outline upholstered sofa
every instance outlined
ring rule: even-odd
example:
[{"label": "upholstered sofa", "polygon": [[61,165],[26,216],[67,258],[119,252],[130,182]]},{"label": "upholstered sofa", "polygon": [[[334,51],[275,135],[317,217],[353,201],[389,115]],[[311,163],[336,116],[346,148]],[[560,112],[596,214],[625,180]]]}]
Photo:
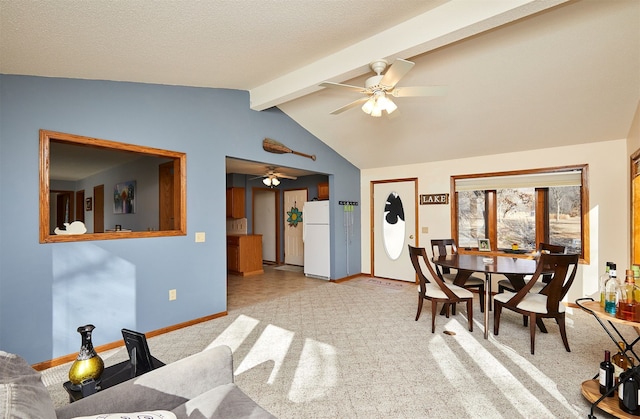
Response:
[{"label": "upholstered sofa", "polygon": [[[48,391],[42,382],[41,375],[19,356],[0,351],[0,418],[16,418],[63,419],[81,417],[103,418],[115,413],[157,412],[146,417],[203,419],[224,418],[276,418],[251,399],[234,384],[231,348],[224,346],[218,346],[193,355],[64,406],[55,409]],[[140,417],[136,415],[125,415],[134,418]]]}]

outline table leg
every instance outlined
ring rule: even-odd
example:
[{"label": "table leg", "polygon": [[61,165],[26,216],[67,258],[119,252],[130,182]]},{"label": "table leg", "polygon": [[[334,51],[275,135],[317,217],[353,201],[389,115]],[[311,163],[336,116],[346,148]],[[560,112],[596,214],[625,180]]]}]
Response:
[{"label": "table leg", "polygon": [[485,273],[485,287],[484,310],[484,339],[488,339],[489,314],[490,306],[490,291],[491,277],[490,273]]}]

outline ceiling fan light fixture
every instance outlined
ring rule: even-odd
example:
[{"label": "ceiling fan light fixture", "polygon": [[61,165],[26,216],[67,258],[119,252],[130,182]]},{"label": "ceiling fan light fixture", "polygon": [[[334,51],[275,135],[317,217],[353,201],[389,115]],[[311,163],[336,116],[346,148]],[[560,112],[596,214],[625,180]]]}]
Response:
[{"label": "ceiling fan light fixture", "polygon": [[276,176],[270,175],[267,177],[263,178],[263,182],[267,187],[272,188],[277,187],[281,182]]},{"label": "ceiling fan light fixture", "polygon": [[396,110],[397,110],[398,107],[397,106],[392,100],[386,97],[385,98],[385,105],[384,107],[388,114],[390,114]]},{"label": "ceiling fan light fixture", "polygon": [[378,106],[375,106],[371,113],[371,116],[376,117],[380,117],[382,113],[382,108]]},{"label": "ceiling fan light fixture", "polygon": [[371,97],[363,104],[362,109],[364,112],[370,115],[374,108],[375,103],[375,99],[372,97]]}]

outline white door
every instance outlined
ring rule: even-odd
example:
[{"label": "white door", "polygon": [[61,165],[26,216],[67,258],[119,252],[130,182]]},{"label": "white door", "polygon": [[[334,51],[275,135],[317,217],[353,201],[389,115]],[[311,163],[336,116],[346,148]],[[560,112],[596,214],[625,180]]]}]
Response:
[{"label": "white door", "polygon": [[417,229],[416,209],[417,197],[417,180],[396,181],[373,182],[373,194],[372,203],[373,213],[372,226],[374,249],[373,253],[372,272],[373,276],[415,282],[415,273],[408,254],[408,244],[416,246]]},{"label": "white door", "polygon": [[253,212],[253,234],[262,234],[262,257],[263,261],[272,262],[276,262],[276,207],[277,191],[273,190],[254,189],[253,200],[254,211]]},{"label": "white door", "polygon": [[[290,190],[284,191],[284,243],[285,255],[284,262],[287,264],[302,266],[304,262],[303,225],[296,214],[296,209],[301,212],[304,203],[307,199],[307,189],[301,189],[299,190]],[[304,218],[304,214],[301,216]]]}]

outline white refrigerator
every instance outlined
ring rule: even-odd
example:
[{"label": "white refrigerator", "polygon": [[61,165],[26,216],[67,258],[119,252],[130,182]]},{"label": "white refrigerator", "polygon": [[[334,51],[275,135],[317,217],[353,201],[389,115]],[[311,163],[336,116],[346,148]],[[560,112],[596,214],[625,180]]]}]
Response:
[{"label": "white refrigerator", "polygon": [[329,201],[311,201],[305,202],[302,212],[304,251],[304,275],[311,277],[315,277],[330,280],[330,220]]}]

